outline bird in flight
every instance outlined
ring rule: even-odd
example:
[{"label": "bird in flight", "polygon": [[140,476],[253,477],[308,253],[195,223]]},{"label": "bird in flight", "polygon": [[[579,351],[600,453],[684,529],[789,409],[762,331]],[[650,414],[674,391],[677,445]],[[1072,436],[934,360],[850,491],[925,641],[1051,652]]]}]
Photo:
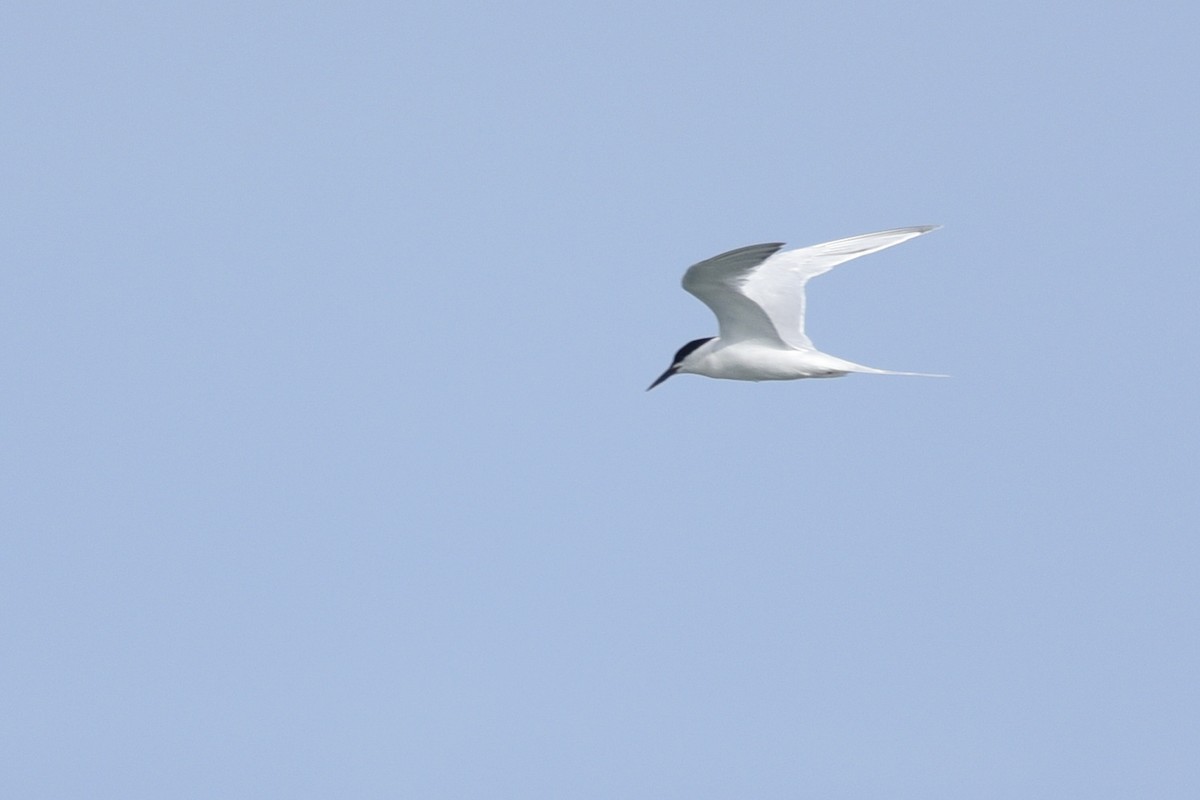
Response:
[{"label": "bird in flight", "polygon": [[757,244],[733,250],[692,265],[683,276],[682,287],[706,304],[717,317],[720,335],[692,340],[678,350],[669,368],[648,387],[647,392],[677,373],[690,373],[715,378],[753,381],[837,377],[857,373],[946,377],[924,373],[896,372],[856,364],[817,350],[804,331],[805,287],[808,280],[842,263],[887,248],[934,230],[940,226],[916,226],[860,235],[782,252],[783,243]]}]

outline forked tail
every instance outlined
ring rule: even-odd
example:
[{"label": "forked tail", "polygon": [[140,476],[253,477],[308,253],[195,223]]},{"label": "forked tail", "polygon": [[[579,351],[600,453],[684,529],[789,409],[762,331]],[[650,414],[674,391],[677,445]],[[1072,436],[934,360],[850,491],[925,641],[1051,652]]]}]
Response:
[{"label": "forked tail", "polygon": [[826,353],[812,353],[811,358],[820,360],[821,366],[833,371],[843,373],[857,373],[889,375],[945,378],[949,375],[914,372],[886,370],[870,367],[852,362]]},{"label": "forked tail", "polygon": [[939,374],[915,372],[884,370],[856,365],[856,368],[848,371],[872,374],[939,378],[947,378],[952,376],[944,374]]}]

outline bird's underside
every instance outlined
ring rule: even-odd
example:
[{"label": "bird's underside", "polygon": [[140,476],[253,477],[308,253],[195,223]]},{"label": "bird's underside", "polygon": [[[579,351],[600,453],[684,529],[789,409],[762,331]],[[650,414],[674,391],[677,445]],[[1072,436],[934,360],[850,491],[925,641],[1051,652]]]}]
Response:
[{"label": "bird's underside", "polygon": [[879,369],[856,363],[813,349],[767,346],[757,343],[738,343],[723,346],[719,337],[714,339],[704,348],[698,349],[693,358],[681,365],[677,372],[697,374],[715,378],[754,381],[841,377],[850,373],[901,375],[921,374]]}]

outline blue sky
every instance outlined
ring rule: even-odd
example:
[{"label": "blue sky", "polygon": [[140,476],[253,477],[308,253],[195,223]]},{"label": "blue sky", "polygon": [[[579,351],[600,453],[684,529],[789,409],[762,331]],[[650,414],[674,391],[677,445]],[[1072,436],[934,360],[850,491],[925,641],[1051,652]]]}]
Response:
[{"label": "blue sky", "polygon": [[[0,11],[2,81],[0,274],[1,464],[4,797],[706,798],[1194,798],[1200,791],[1196,331],[1197,105],[1199,11],[1186,4],[882,3],[298,4],[14,3]],[[683,376],[643,393],[684,341],[716,332],[710,313],[677,285],[689,263],[754,241],[805,243],[926,222],[943,230],[839,268],[810,284],[809,333],[823,350],[876,367],[951,373],[950,381],[875,377],[755,384]]]}]

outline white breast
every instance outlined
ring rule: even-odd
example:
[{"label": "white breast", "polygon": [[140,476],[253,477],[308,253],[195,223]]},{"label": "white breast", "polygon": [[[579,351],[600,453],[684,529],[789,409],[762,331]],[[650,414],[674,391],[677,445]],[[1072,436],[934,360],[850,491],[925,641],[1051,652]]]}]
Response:
[{"label": "white breast", "polygon": [[714,378],[757,381],[770,380],[787,380],[818,377],[834,377],[846,374],[846,367],[856,366],[837,358],[812,350],[785,349],[758,342],[740,342],[727,346],[722,346],[719,339],[700,347],[680,368],[680,372],[699,374]]}]

